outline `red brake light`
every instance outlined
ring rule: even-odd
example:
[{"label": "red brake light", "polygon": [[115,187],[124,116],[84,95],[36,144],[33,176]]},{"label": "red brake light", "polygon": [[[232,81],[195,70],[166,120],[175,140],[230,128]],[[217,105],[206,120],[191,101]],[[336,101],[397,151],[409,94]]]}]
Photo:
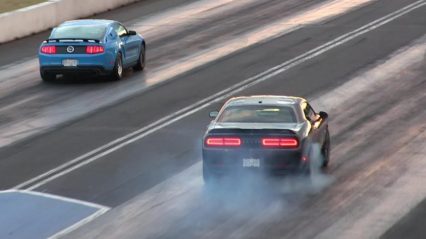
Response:
[{"label": "red brake light", "polygon": [[89,54],[99,54],[104,52],[105,51],[103,46],[94,45],[90,45],[86,47],[86,53]]},{"label": "red brake light", "polygon": [[45,54],[56,54],[57,50],[56,52],[56,46],[42,46],[41,48],[41,52]]},{"label": "red brake light", "polygon": [[241,146],[241,140],[240,138],[230,137],[208,137],[205,142],[207,146],[216,147],[224,146],[229,147],[237,147]]},{"label": "red brake light", "polygon": [[293,138],[263,138],[262,141],[262,145],[265,147],[275,147],[292,148],[297,148],[299,143],[297,139]]}]

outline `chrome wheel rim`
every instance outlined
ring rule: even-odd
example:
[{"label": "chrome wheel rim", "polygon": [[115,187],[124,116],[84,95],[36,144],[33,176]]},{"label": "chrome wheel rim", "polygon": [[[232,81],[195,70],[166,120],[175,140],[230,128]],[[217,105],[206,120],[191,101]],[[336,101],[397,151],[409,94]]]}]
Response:
[{"label": "chrome wheel rim", "polygon": [[121,63],[121,59],[119,57],[118,61],[117,70],[118,75],[121,77],[122,76],[123,68]]}]

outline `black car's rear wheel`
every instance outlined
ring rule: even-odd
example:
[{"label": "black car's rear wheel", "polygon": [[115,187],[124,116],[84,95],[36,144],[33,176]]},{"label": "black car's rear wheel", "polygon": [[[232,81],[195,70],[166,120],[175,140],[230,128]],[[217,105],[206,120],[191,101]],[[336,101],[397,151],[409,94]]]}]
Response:
[{"label": "black car's rear wheel", "polygon": [[206,186],[210,186],[214,185],[217,181],[217,176],[211,173],[211,172],[203,163],[203,179]]},{"label": "black car's rear wheel", "polygon": [[322,151],[322,145],[321,145],[314,143],[309,146],[309,148],[307,158],[308,158],[308,162],[305,166],[302,171],[305,175],[310,177],[311,179],[316,175],[320,174],[321,172],[322,165],[324,164],[324,157]]},{"label": "black car's rear wheel", "polygon": [[118,81],[122,79],[123,75],[123,71],[124,71],[123,67],[122,56],[120,52],[117,56],[114,68],[111,74],[110,79],[114,81]]},{"label": "black car's rear wheel", "polygon": [[330,137],[328,129],[327,128],[326,135],[326,139],[322,147],[321,152],[323,160],[322,164],[322,168],[327,168],[329,164],[330,154]]},{"label": "black car's rear wheel", "polygon": [[136,71],[143,71],[145,67],[145,47],[143,46],[141,46],[140,55],[139,53],[139,58],[136,65],[132,68]]}]

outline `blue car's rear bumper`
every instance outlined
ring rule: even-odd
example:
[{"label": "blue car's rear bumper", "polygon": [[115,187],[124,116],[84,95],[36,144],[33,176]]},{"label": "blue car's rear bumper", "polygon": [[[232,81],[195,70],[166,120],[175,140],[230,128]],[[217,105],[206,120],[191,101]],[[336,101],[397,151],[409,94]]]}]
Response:
[{"label": "blue car's rear bumper", "polygon": [[113,71],[111,70],[106,70],[104,67],[100,66],[81,66],[73,67],[53,66],[46,66],[44,67],[40,67],[40,70],[42,74],[68,74],[95,75],[100,76],[109,74]]},{"label": "blue car's rear bumper", "polygon": [[[112,72],[115,64],[115,56],[109,53],[98,54],[94,55],[80,54],[59,54],[51,55],[39,53],[40,70],[42,74],[79,74],[102,75],[106,75]],[[78,62],[77,66],[63,66],[63,60],[67,60],[65,59],[77,60]]]}]

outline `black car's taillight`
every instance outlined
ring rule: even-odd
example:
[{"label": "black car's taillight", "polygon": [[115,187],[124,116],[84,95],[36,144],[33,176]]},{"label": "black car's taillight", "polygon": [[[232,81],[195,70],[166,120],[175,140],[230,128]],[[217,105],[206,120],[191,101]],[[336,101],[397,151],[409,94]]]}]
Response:
[{"label": "black car's taillight", "polygon": [[262,138],[261,143],[262,141],[262,146],[268,148],[297,148],[299,145],[299,141],[295,138]]},{"label": "black car's taillight", "polygon": [[57,52],[57,50],[56,46],[46,45],[48,46],[42,46],[41,48],[41,52],[45,54],[56,54]]},{"label": "black car's taillight", "polygon": [[241,146],[242,142],[240,138],[236,137],[207,137],[205,141],[205,145],[208,147],[237,147]]}]

